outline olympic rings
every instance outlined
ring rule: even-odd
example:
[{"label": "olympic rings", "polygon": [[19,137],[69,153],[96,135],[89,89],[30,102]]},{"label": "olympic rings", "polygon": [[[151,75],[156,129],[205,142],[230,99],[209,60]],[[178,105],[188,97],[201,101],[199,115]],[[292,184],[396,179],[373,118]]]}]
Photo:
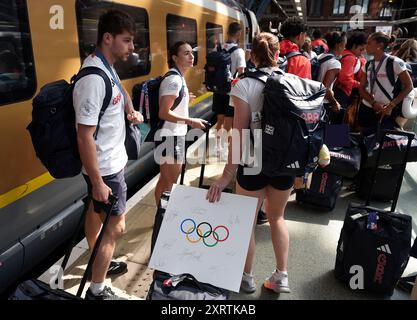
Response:
[{"label": "olympic rings", "polygon": [[[200,242],[202,238],[204,244],[208,247],[212,247],[217,246],[218,242],[222,242],[226,241],[229,237],[230,233],[228,228],[224,225],[220,225],[213,229],[210,223],[206,222],[202,222],[197,225],[193,219],[188,218],[183,220],[180,226],[181,232],[185,234],[187,241],[194,244]],[[221,240],[217,231],[220,229],[224,229],[227,235]],[[184,224],[188,221],[192,223],[192,225],[185,232],[184,228]],[[196,231],[198,238],[192,239],[191,240],[190,235]],[[215,242],[210,243],[206,239],[212,235]],[[201,226],[206,225],[209,227],[209,230],[207,231],[202,230]]]}]

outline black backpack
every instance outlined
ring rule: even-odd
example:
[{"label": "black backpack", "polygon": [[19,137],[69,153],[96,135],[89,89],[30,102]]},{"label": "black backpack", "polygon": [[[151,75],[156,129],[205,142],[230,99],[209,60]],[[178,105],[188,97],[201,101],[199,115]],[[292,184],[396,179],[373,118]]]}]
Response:
[{"label": "black backpack", "polygon": [[326,90],[323,84],[279,71],[270,75],[258,70],[254,72],[248,72],[244,76],[257,79],[265,83],[264,93],[264,101],[262,115],[262,173],[269,177],[302,175],[314,168],[318,159],[318,155],[323,143],[325,123],[325,109],[323,105],[323,100]]},{"label": "black backpack", "polygon": [[288,70],[288,60],[291,58],[298,56],[303,55],[302,53],[298,51],[293,51],[295,52],[291,52],[279,58],[278,63],[279,67],[282,71],[287,72]]},{"label": "black backpack", "polygon": [[329,55],[324,57],[320,59],[316,58],[314,58],[310,60],[311,64],[311,69],[312,79],[316,81],[318,81],[321,65],[326,62],[332,60],[330,59],[335,59],[335,56],[331,54]]},{"label": "black backpack", "polygon": [[[169,76],[174,75],[181,75],[177,72],[173,71],[168,71],[164,76],[160,76],[156,78],[152,78],[134,86],[132,92],[132,102],[134,107],[137,111],[141,112],[144,118],[144,122],[148,124],[150,130],[145,139],[145,141],[150,142],[154,141],[154,136],[157,130],[162,128],[165,121],[159,118],[159,91],[162,81]],[[181,103],[184,93],[184,86],[182,86],[178,96],[174,102],[173,106],[171,108],[172,111]]]},{"label": "black backpack", "polygon": [[95,74],[100,76],[104,79],[106,87],[106,94],[100,112],[96,131],[94,135],[95,139],[97,138],[100,120],[110,102],[112,94],[112,86],[109,78],[104,71],[96,67],[87,67],[80,70],[78,74],[72,77],[70,83],[64,80],[55,81],[42,87],[39,93],[33,100],[32,121],[27,128],[31,136],[33,146],[37,156],[50,173],[55,178],[66,178],[78,175],[81,171],[82,165],[78,149],[76,128],[75,123],[75,113],[73,105],[73,91],[76,81],[88,75]]},{"label": "black backpack", "polygon": [[231,73],[231,54],[239,48],[237,45],[228,50],[223,49],[220,47],[216,50],[208,54],[206,58],[205,73],[205,84],[208,91],[217,93],[222,94],[226,94],[230,92],[231,88],[231,80],[233,75]]},{"label": "black backpack", "polygon": [[325,49],[323,45],[316,45],[318,46],[313,46],[312,49],[317,55],[319,55],[325,52]]}]

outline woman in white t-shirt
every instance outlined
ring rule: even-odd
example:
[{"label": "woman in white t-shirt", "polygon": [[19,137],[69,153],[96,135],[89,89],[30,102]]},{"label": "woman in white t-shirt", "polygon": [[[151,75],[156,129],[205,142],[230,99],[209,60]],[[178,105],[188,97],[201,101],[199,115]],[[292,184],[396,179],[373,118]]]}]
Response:
[{"label": "woman in white t-shirt", "polygon": [[[223,190],[231,181],[236,174],[236,194],[258,197],[257,214],[265,198],[266,200],[266,210],[271,230],[271,235],[276,261],[276,268],[268,279],[264,281],[264,286],[276,292],[290,292],[288,281],[287,266],[289,242],[289,234],[284,218],[284,212],[294,181],[294,176],[286,176],[270,178],[261,173],[255,174],[249,170],[247,161],[243,160],[245,165],[233,163],[233,159],[238,158],[232,153],[242,149],[237,146],[233,146],[234,138],[229,145],[229,157],[221,178],[212,184],[207,194],[207,199],[211,202],[218,201]],[[263,105],[263,93],[264,85],[260,80],[249,78],[244,78],[236,82],[230,93],[232,105],[235,109],[233,129],[238,131],[241,138],[240,143],[243,147],[246,141],[244,136],[248,137],[246,130],[250,129],[257,136],[255,129],[261,129],[261,120],[260,116]],[[251,59],[255,64],[258,70],[269,74],[278,69],[277,61],[279,56],[279,42],[277,37],[269,33],[260,33],[254,38],[251,54]],[[255,237],[253,229],[241,284],[241,289],[249,294],[257,291],[252,273],[252,268],[255,251]],[[243,158],[239,152],[239,159]]]},{"label": "woman in white t-shirt", "polygon": [[337,58],[342,54],[345,49],[347,39],[345,33],[335,31],[330,33],[326,34],[325,38],[329,47],[329,53],[324,53],[318,56],[318,62],[325,60],[320,66],[319,76],[317,80],[322,83],[327,89],[326,95],[324,101],[323,101],[326,108],[330,113],[330,123],[340,123],[341,104],[334,97],[333,86],[341,69],[341,63]]},{"label": "woman in white t-shirt", "polygon": [[[381,32],[377,32],[369,35],[366,47],[367,54],[375,57],[363,67],[360,84],[360,93],[362,98],[362,102],[359,109],[358,120],[359,126],[363,128],[362,131],[374,131],[377,123],[382,121],[386,117],[392,120],[392,125],[397,125],[401,127],[401,123],[396,123],[397,118],[400,113],[397,107],[412,90],[413,86],[411,78],[407,71],[405,62],[397,57],[391,57],[384,52],[388,45],[390,40],[389,36]],[[400,79],[402,86],[402,90],[393,98],[393,90],[394,88],[389,80],[387,73],[387,60],[393,58],[393,71],[395,80]],[[387,94],[383,93],[385,89]]]},{"label": "woman in white t-shirt", "polygon": [[161,194],[165,191],[170,191],[174,183],[176,183],[181,171],[181,167],[185,157],[185,137],[187,133],[187,124],[193,128],[204,129],[209,123],[205,120],[197,118],[190,118],[188,110],[190,95],[183,76],[186,71],[193,66],[194,60],[193,50],[189,44],[179,40],[169,51],[169,62],[170,71],[175,74],[166,77],[161,83],[159,91],[159,118],[165,122],[160,132],[156,134],[155,142],[156,142],[154,157],[160,166],[160,176],[155,189],[155,197],[156,203],[158,206]]}]

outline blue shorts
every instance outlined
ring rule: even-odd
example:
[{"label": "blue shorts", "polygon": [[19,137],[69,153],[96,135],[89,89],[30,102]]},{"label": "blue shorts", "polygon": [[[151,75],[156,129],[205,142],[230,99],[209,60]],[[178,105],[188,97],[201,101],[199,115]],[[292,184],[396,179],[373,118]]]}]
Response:
[{"label": "blue shorts", "polygon": [[[113,208],[110,215],[116,216],[120,215],[124,213],[126,208],[127,191],[127,187],[124,176],[124,170],[118,171],[118,173],[101,177],[106,185],[111,188],[112,194],[118,198],[118,199]],[[88,189],[88,194],[89,198],[93,200],[94,212],[99,213],[103,212],[107,213],[111,210],[111,206],[102,202],[97,201],[92,198],[92,186],[91,181],[88,175],[83,174],[83,176],[86,181]]]}]

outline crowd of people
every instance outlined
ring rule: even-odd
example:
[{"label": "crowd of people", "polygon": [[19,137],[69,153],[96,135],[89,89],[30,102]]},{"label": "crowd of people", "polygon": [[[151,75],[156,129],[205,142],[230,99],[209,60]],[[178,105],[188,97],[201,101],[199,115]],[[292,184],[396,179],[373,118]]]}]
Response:
[{"label": "crowd of people", "polygon": [[[400,130],[408,119],[404,117],[404,100],[413,89],[413,82],[407,69],[407,63],[417,63],[417,41],[413,39],[405,41],[392,57],[387,51],[391,37],[379,32],[367,36],[362,32],[345,33],[338,31],[328,32],[323,39],[318,29],[312,33],[313,41],[308,36],[308,28],[301,19],[290,17],[281,26],[282,39],[270,33],[262,32],[254,37],[249,63],[255,68],[270,75],[281,67],[279,61],[285,63],[285,72],[322,82],[327,89],[324,104],[330,116],[330,123],[337,124],[345,121],[345,112],[355,101],[359,101],[358,122],[361,130],[372,130],[379,123],[388,119]],[[124,215],[127,189],[123,173],[128,159],[123,144],[125,116],[133,123],[143,123],[143,116],[133,108],[131,99],[121,84],[113,65],[118,60],[126,60],[132,52],[135,29],[135,23],[127,13],[111,10],[101,16],[98,28],[98,45],[96,51],[85,60],[82,67],[95,66],[103,70],[115,83],[108,111],[102,116],[98,136],[94,139],[102,102],[105,95],[104,79],[92,74],[78,81],[74,90],[74,104],[78,133],[78,140],[84,175],[92,201],[86,218],[86,232],[89,248],[93,248],[106,211],[111,210],[106,203],[110,194],[117,196],[118,201],[111,214],[110,222],[92,270],[92,281],[86,295],[88,299],[101,300],[118,298],[112,290],[103,282],[110,269],[126,270],[126,266],[112,260],[115,245],[125,228]],[[295,181],[295,176],[268,177],[260,173],[256,175],[244,175],[244,165],[232,163],[231,156],[234,147],[233,140],[222,140],[222,135],[217,135],[219,150],[226,144],[229,155],[221,177],[209,187],[206,199],[211,202],[218,201],[223,190],[236,178],[236,193],[258,198],[258,213],[264,204],[266,215],[263,219],[269,221],[276,264],[272,273],[264,282],[265,287],[276,292],[290,292],[288,269],[289,234],[284,218],[285,208]],[[203,129],[209,124],[204,119],[190,118],[188,111],[189,102],[194,95],[188,90],[184,75],[193,66],[194,58],[193,49],[187,42],[177,42],[169,51],[169,62],[170,72],[161,83],[159,93],[159,117],[165,121],[160,134],[162,139],[156,146],[170,141],[171,148],[155,154],[160,167],[160,176],[155,191],[156,206],[163,192],[170,191],[179,176],[185,157],[185,138],[187,126]],[[232,62],[230,73],[234,84],[229,94],[213,94],[213,110],[217,115],[216,129],[228,131],[260,128],[261,122],[259,116],[262,112],[264,83],[244,76],[246,64],[243,49],[236,49],[231,55]],[[240,289],[252,294],[257,289],[253,275],[253,264],[255,252],[255,219]],[[222,49],[229,50],[240,45],[241,27],[238,22],[229,25],[227,42],[222,45]],[[401,80],[400,90],[390,98],[384,93],[384,89],[392,95],[394,87],[386,75],[391,63],[395,81]],[[364,51],[374,58],[366,62]]]}]

